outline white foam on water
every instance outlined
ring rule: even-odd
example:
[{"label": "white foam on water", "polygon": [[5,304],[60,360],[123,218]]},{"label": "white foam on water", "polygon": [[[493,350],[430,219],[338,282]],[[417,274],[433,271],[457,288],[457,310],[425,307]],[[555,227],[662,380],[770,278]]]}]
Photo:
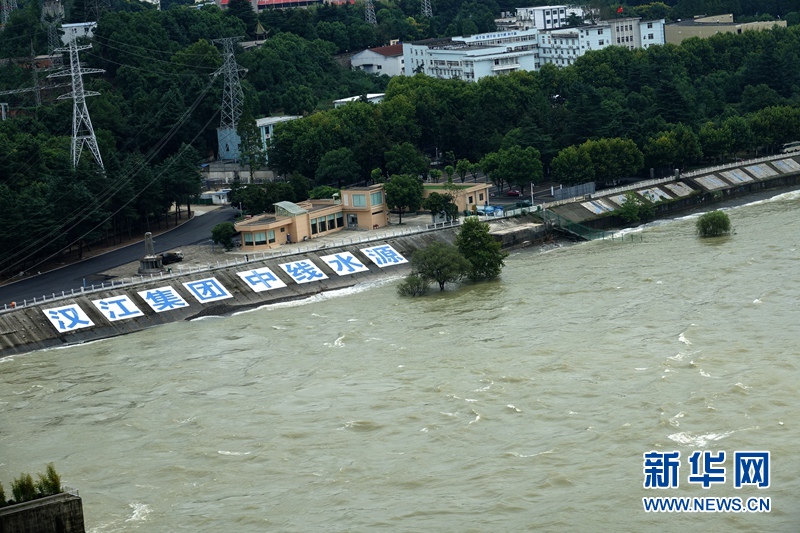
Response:
[{"label": "white foam on water", "polygon": [[680,333],[678,340],[688,346],[691,346],[692,344],[685,336],[685,332],[681,332],[683,333]]},{"label": "white foam on water", "polygon": [[199,321],[217,319],[224,319],[224,317],[223,316],[215,315],[206,315],[208,316],[204,316],[192,319],[189,321],[192,322]]},{"label": "white foam on water", "polygon": [[145,521],[147,519],[147,515],[151,512],[151,508],[146,504],[135,502],[129,503],[129,506],[133,511],[130,517],[125,520],[127,522]]},{"label": "white foam on water", "polygon": [[668,435],[669,439],[680,444],[699,447],[705,447],[709,442],[721,440],[734,433],[732,430],[728,432],[718,433],[712,433],[697,435],[691,433],[683,432]]},{"label": "white foam on water", "polygon": [[246,456],[251,454],[251,452],[237,452],[221,450],[218,450],[217,454],[225,456]]},{"label": "white foam on water", "polygon": [[681,411],[671,418],[669,420],[670,425],[674,426],[675,427],[679,427],[680,424],[679,419],[684,417],[686,414],[685,412]]},{"label": "white foam on water", "polygon": [[511,404],[508,404],[507,407],[512,410],[516,412],[522,412],[522,410]]},{"label": "white foam on water", "polygon": [[279,309],[297,307],[344,296],[355,294],[362,292],[394,282],[403,278],[399,275],[357,284],[351,287],[331,290],[322,292],[303,298],[286,302],[272,303],[267,303],[256,308],[236,312],[231,315],[236,316],[261,310],[268,309]]}]

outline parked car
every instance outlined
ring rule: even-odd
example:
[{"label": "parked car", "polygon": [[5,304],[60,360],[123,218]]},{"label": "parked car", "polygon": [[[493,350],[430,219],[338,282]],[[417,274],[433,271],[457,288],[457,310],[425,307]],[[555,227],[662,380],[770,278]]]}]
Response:
[{"label": "parked car", "polygon": [[179,250],[175,252],[168,252],[161,254],[162,258],[162,264],[165,265],[182,261],[183,259],[183,254]]},{"label": "parked car", "polygon": [[507,191],[507,196],[512,197],[517,197],[521,196],[521,192],[516,190],[512,190],[514,189]]}]

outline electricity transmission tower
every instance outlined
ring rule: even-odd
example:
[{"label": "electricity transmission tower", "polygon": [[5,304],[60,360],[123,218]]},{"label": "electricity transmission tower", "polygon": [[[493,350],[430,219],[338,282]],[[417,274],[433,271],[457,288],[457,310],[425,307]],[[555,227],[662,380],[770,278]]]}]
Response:
[{"label": "electricity transmission tower", "polygon": [[17,1],[15,0],[0,0],[0,22],[3,25],[7,24],[10,17],[11,13],[18,8]]},{"label": "electricity transmission tower", "polygon": [[375,13],[374,5],[372,0],[365,0],[365,19],[368,24],[377,25],[377,21]]},{"label": "electricity transmission tower", "polygon": [[59,0],[46,0],[42,7],[40,21],[41,25],[47,30],[48,42],[48,55],[52,56],[54,52],[61,44],[59,33],[59,28],[62,22],[63,10]]},{"label": "electricity transmission tower", "polygon": [[433,16],[431,2],[431,0],[422,0],[421,8],[421,12],[422,16],[430,18],[434,17]]},{"label": "electricity transmission tower", "polygon": [[97,96],[98,92],[84,90],[82,75],[87,74],[101,73],[105,70],[97,69],[81,68],[78,51],[91,48],[91,45],[77,46],[77,31],[73,29],[68,48],[56,48],[55,52],[68,52],[70,56],[70,68],[53,73],[47,77],[71,76],[72,92],[59,97],[59,99],[73,98],[72,153],[72,160],[73,168],[77,167],[83,147],[86,145],[92,153],[98,165],[104,170],[104,167],[85,100],[86,96]]},{"label": "electricity transmission tower", "polygon": [[223,47],[224,63],[218,70],[214,72],[213,76],[224,74],[224,83],[220,126],[217,131],[218,143],[218,159],[238,159],[240,139],[236,129],[242,113],[244,98],[239,75],[240,71],[244,74],[248,70],[236,64],[234,53],[234,45],[243,38],[240,36],[213,40],[214,43],[221,43]]}]

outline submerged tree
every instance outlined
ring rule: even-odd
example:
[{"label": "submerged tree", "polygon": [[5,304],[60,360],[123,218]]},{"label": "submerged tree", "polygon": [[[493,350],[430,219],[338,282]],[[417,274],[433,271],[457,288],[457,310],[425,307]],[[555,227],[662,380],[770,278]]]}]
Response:
[{"label": "submerged tree", "polygon": [[480,221],[475,217],[469,217],[463,223],[456,240],[456,244],[461,254],[466,258],[470,265],[468,276],[473,281],[490,279],[499,276],[508,253],[502,250],[500,242],[496,241],[489,233],[489,224]]},{"label": "submerged tree", "polygon": [[699,236],[704,237],[712,237],[721,235],[730,232],[731,225],[728,215],[720,210],[716,210],[702,215],[696,222],[696,229]]},{"label": "submerged tree", "polygon": [[416,251],[412,257],[411,264],[413,269],[412,276],[417,275],[427,282],[432,281],[438,283],[440,290],[444,290],[446,284],[459,281],[470,272],[470,264],[454,245],[439,242],[435,242],[424,248]]}]

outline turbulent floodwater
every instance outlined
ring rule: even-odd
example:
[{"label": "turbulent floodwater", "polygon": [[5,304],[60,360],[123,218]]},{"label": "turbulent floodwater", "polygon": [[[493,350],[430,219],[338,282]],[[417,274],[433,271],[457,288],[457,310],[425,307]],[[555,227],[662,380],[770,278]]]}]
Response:
[{"label": "turbulent floodwater", "polygon": [[[512,253],[500,281],[474,285],[420,299],[400,299],[394,281],[227,317],[175,324],[93,344],[14,357],[0,362],[0,477],[10,498],[10,481],[21,472],[39,472],[52,460],[67,484],[80,489],[88,531],[192,532],[333,531],[696,531],[795,532],[800,530],[799,440],[800,238],[797,221],[800,193],[793,192],[728,210],[737,234],[709,241],[695,238],[693,217],[655,223],[636,234],[644,242],[594,242],[544,252],[528,249]],[[731,481],[706,489],[687,483],[688,464],[681,466],[679,489],[644,490],[643,452],[681,450],[682,461],[696,450],[770,450],[771,487],[734,489]],[[770,496],[771,513],[644,513],[643,496]]]}]

